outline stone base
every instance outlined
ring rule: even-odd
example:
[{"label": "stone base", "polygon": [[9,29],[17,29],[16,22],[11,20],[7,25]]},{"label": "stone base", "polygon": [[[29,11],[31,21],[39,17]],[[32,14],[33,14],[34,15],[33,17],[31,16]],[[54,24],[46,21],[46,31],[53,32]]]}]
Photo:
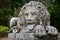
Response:
[{"label": "stone base", "polygon": [[33,40],[34,38],[33,33],[9,33],[8,36],[8,40]]},{"label": "stone base", "polygon": [[43,37],[36,37],[32,34],[34,33],[9,33],[8,36],[8,40],[60,40],[59,38],[60,36],[56,37],[49,36],[47,35]]}]

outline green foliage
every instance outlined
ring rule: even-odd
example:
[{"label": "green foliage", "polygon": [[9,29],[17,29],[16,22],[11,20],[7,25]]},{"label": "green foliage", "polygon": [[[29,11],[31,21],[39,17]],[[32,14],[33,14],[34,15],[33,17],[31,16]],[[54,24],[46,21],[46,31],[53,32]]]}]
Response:
[{"label": "green foliage", "polygon": [[8,20],[9,16],[10,14],[11,16],[11,5],[10,0],[1,0],[0,3],[0,25],[8,25],[8,24],[9,18]]},{"label": "green foliage", "polygon": [[[1,0],[0,3],[0,25],[2,25],[9,26],[9,22],[10,18],[14,16],[18,16],[19,10],[25,3],[26,0]],[[14,10],[15,7],[17,12],[15,12],[15,8]]]},{"label": "green foliage", "polygon": [[1,36],[8,33],[9,29],[7,26],[2,26],[1,24],[0,29],[0,36]]},{"label": "green foliage", "polygon": [[51,15],[51,25],[52,25],[59,29],[60,31],[60,26],[59,28],[60,24],[60,5],[56,4],[55,4],[51,6],[49,10],[49,11]]}]

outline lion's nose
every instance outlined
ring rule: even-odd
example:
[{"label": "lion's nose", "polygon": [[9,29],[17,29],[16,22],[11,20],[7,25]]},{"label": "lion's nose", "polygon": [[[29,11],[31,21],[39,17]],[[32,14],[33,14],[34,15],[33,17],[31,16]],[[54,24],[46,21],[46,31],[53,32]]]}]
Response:
[{"label": "lion's nose", "polygon": [[30,21],[31,21],[32,17],[31,19],[31,15],[28,15],[27,20]]}]

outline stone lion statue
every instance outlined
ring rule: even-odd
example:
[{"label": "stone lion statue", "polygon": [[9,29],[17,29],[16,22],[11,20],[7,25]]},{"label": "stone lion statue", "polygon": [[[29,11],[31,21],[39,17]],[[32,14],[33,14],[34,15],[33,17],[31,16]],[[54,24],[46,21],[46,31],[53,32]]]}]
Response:
[{"label": "stone lion statue", "polygon": [[[50,15],[45,6],[40,2],[34,1],[29,1],[31,2],[27,3],[22,7],[18,16],[19,16],[17,21],[16,24],[17,22],[16,26],[19,27],[21,28],[19,29],[21,29],[19,33],[34,33],[35,36],[40,36],[38,37],[43,36],[49,34],[54,35],[52,34],[57,35],[58,34],[58,30],[55,28],[56,27],[50,26]],[[13,22],[14,22],[13,20],[10,24],[10,25],[14,25]],[[16,20],[16,19],[15,18],[15,20]],[[52,31],[51,32],[51,30],[52,30]],[[47,31],[47,32],[46,33],[46,31]]]}]

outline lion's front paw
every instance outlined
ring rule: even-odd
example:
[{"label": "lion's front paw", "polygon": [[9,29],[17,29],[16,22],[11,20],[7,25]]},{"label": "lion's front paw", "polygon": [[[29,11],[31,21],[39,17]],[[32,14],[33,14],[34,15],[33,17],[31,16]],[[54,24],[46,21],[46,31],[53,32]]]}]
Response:
[{"label": "lion's front paw", "polygon": [[59,34],[58,33],[58,30],[54,27],[53,26],[49,26],[48,29],[48,34],[55,35]]},{"label": "lion's front paw", "polygon": [[43,36],[47,35],[47,34],[43,26],[39,25],[37,25],[35,29],[36,29],[36,35],[41,36],[39,37]]}]

